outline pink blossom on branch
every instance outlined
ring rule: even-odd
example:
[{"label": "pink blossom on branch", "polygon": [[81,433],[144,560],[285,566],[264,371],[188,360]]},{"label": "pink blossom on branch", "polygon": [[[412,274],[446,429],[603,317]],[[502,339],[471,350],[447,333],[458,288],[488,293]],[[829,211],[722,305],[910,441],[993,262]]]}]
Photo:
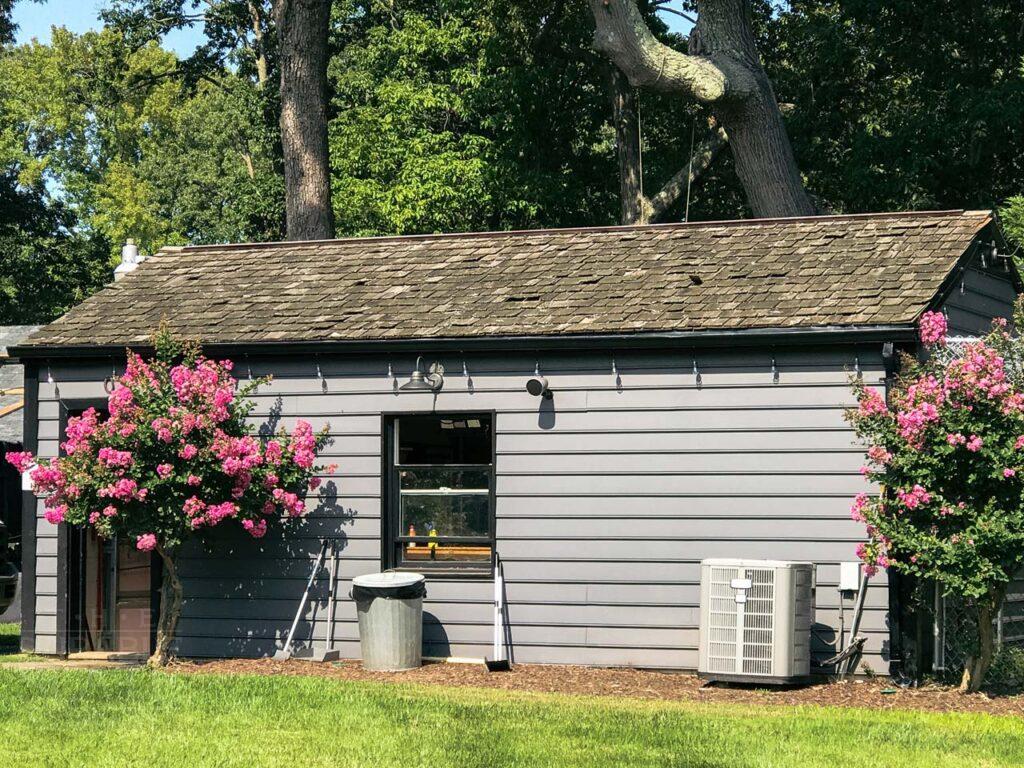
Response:
[{"label": "pink blossom on branch", "polygon": [[5,457],[8,462],[20,473],[26,472],[34,462],[34,458],[32,452],[23,451],[21,452],[8,452]]},{"label": "pink blossom on branch", "polygon": [[938,345],[944,345],[947,332],[947,321],[944,315],[940,312],[925,312],[921,317],[919,323],[919,329],[921,341],[927,346]]}]

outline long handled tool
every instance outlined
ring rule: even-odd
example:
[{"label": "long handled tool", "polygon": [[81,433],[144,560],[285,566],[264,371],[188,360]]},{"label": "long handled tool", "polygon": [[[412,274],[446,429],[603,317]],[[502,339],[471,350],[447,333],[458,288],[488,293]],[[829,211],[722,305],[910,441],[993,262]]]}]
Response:
[{"label": "long handled tool", "polygon": [[340,651],[333,648],[334,625],[338,574],[338,551],[336,542],[332,541],[330,546],[331,556],[329,567],[328,617],[327,622],[327,637],[324,649],[313,653],[310,658],[314,661],[337,661],[340,657]]},{"label": "long handled tool", "polygon": [[[335,579],[337,574],[337,550],[332,545],[330,540],[325,538],[321,543],[321,547],[292,623],[283,649],[275,652],[273,656],[274,660],[283,661],[293,657],[320,660],[328,660],[327,654],[333,654],[332,659],[338,659],[338,652],[331,649],[333,630]],[[332,549],[332,562],[330,570],[330,589],[328,613],[329,612],[327,648],[322,654],[314,654],[310,651],[292,653],[292,645],[298,624],[304,613],[313,586],[324,564],[329,545]]]},{"label": "long handled tool", "polygon": [[504,601],[504,585],[503,572],[499,556],[495,553],[494,580],[494,617],[492,658],[484,659],[488,672],[510,671],[511,664],[507,657],[504,633],[505,628]]}]

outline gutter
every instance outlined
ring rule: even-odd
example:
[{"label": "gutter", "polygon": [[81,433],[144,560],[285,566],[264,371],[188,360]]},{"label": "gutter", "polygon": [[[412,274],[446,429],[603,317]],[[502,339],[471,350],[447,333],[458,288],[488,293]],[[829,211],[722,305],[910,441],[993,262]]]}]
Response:
[{"label": "gutter", "polygon": [[[911,324],[894,325],[824,326],[797,328],[780,328],[604,334],[518,335],[395,339],[290,341],[213,342],[201,345],[208,355],[258,355],[363,354],[400,352],[455,351],[563,350],[568,351],[611,349],[624,349],[736,347],[809,346],[827,346],[916,340],[916,327]],[[139,352],[152,352],[152,346],[148,343],[81,345],[35,345],[10,347],[10,353],[24,360],[111,357],[123,357],[126,347]]]}]

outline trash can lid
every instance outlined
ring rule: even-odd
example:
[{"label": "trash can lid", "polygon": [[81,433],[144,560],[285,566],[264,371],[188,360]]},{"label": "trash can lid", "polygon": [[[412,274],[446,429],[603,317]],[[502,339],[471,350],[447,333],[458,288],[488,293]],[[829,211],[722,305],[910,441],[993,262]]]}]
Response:
[{"label": "trash can lid", "polygon": [[364,575],[353,578],[353,585],[367,589],[392,589],[410,586],[414,585],[425,580],[424,575],[418,573],[389,571],[382,573]]}]

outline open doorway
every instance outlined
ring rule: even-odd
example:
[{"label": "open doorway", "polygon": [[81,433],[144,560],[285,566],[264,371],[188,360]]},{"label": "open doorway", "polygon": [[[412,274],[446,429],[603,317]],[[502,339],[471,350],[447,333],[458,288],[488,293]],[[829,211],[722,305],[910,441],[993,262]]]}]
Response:
[{"label": "open doorway", "polygon": [[[92,529],[64,526],[63,538],[66,543],[67,653],[89,652],[150,655],[155,644],[155,631],[159,608],[159,588],[162,571],[158,558],[151,552],[139,552],[132,541],[100,538]],[[106,418],[106,403],[102,401],[65,401],[61,413],[61,435],[64,440],[68,418],[81,415],[88,407],[95,407]]]},{"label": "open doorway", "polygon": [[101,539],[91,530],[78,529],[71,532],[69,574],[69,653],[94,652],[150,654],[153,647],[158,606],[158,591],[153,588],[157,569],[151,552],[139,552],[130,542],[116,539]]}]

